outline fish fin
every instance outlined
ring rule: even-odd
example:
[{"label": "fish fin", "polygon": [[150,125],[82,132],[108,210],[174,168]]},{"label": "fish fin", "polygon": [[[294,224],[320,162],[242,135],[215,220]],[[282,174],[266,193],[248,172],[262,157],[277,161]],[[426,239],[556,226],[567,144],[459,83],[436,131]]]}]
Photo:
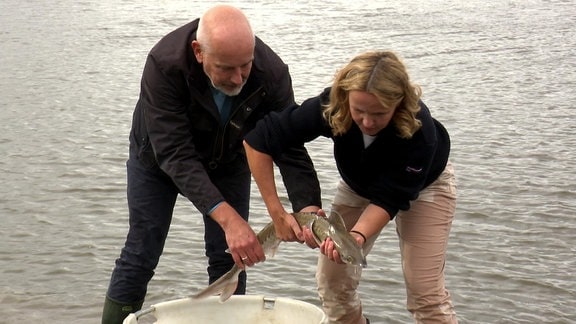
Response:
[{"label": "fish fin", "polygon": [[[238,275],[236,275],[236,277],[234,281],[230,282],[227,283],[224,287],[220,295],[219,300],[222,303],[226,301],[233,295],[236,290],[238,283]],[[241,272],[240,270],[238,274]]]},{"label": "fish fin", "polygon": [[328,218],[329,223],[337,230],[340,231],[347,232],[346,226],[344,221],[340,214],[339,213],[335,211],[331,211],[331,212]]},{"label": "fish fin", "polygon": [[281,242],[281,240],[277,239],[276,239],[272,245],[269,250],[269,255],[270,257],[274,257],[276,253]]},{"label": "fish fin", "polygon": [[229,271],[217,280],[208,286],[208,287],[196,294],[191,297],[193,299],[202,299],[210,296],[219,295],[220,293],[220,301],[225,302],[234,292],[238,284],[238,276],[243,270],[234,265],[230,271]]},{"label": "fish fin", "polygon": [[308,228],[311,229],[312,234],[315,241],[318,246],[320,246],[322,243],[321,239],[318,236],[314,231],[313,228],[315,221],[315,219],[312,219],[308,224]]}]

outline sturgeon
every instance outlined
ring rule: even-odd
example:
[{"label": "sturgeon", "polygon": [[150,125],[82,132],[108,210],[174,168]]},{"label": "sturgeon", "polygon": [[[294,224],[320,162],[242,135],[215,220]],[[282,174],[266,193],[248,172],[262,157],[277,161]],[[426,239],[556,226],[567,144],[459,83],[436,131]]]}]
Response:
[{"label": "sturgeon", "polygon": [[[319,216],[315,213],[309,212],[291,213],[300,226],[306,226],[311,229],[317,243],[319,244],[329,237],[331,238],[343,262],[350,265],[366,267],[367,263],[362,249],[357,243],[354,237],[347,231],[343,220],[338,213],[332,212],[328,218]],[[193,299],[200,299],[220,294],[220,301],[224,302],[232,296],[236,289],[238,282],[238,276],[244,270],[235,265],[225,274],[206,288],[198,293],[192,296]],[[265,255],[274,256],[281,241],[277,237],[275,231],[273,222],[270,222],[256,235],[264,251]]]}]

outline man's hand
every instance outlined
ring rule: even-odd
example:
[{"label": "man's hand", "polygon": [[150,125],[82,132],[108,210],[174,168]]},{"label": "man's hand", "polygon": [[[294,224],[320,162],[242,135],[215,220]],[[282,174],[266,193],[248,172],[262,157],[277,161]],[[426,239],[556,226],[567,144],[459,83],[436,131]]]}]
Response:
[{"label": "man's hand", "polygon": [[227,203],[224,202],[214,210],[210,216],[223,228],[228,246],[230,252],[236,265],[241,269],[245,269],[245,266],[251,266],[266,259],[265,255],[261,245],[255,233],[248,223]]},{"label": "man's hand", "polygon": [[227,244],[228,244],[229,250],[237,266],[243,269],[247,266],[251,266],[259,262],[265,261],[265,255],[261,245],[255,233],[245,220],[239,216],[239,220],[236,225],[230,227],[225,231]]}]

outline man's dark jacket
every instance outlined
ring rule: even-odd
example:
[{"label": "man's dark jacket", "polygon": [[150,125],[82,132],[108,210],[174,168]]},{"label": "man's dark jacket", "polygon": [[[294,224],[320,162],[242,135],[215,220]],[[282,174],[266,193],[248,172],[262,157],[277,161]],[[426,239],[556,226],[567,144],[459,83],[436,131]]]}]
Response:
[{"label": "man's dark jacket", "polygon": [[[222,126],[220,116],[209,86],[209,80],[193,54],[191,43],[196,37],[198,19],[166,35],[156,44],[148,55],[141,81],[141,93],[135,109],[130,137],[131,157],[137,157],[145,167],[158,167],[171,178],[181,193],[189,199],[204,214],[224,198],[209,178],[216,176],[232,176],[246,172],[248,168],[242,144],[243,136],[254,127],[256,122],[272,110],[280,110],[295,104],[291,80],[287,65],[265,44],[257,37],[252,69],[249,77],[240,94],[234,98],[229,122]],[[306,151],[303,147],[286,155],[282,162],[278,162],[294,211],[309,205],[320,205],[320,190],[316,174]],[[294,170],[308,169],[304,176]]]}]

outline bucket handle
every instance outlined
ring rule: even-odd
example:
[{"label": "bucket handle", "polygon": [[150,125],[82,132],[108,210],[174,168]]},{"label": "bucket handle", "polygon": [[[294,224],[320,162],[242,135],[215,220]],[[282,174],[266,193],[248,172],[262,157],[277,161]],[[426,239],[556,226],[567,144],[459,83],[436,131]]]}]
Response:
[{"label": "bucket handle", "polygon": [[266,309],[270,310],[274,309],[276,300],[275,298],[268,297],[264,297],[263,300],[263,308]]}]

